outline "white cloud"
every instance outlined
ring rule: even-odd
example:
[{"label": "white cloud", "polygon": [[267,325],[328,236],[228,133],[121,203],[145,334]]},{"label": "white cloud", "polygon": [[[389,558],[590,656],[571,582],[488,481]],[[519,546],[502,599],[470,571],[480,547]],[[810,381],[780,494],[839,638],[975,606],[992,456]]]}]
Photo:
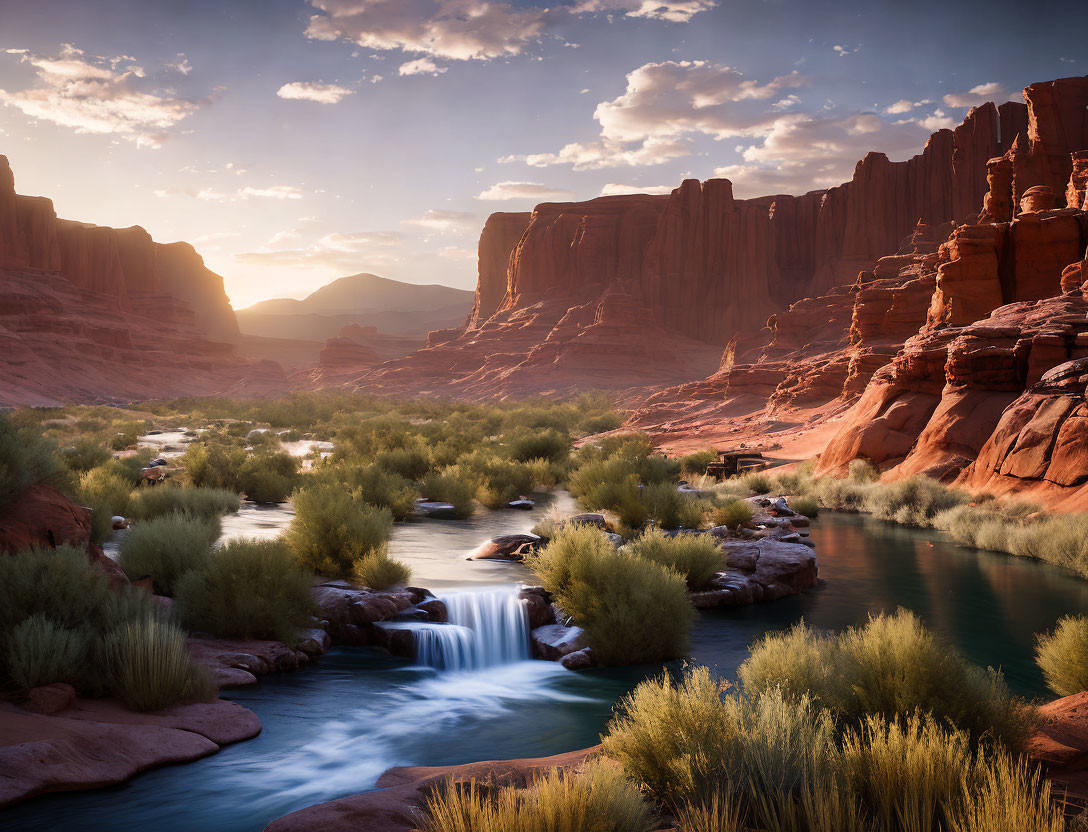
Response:
[{"label": "white cloud", "polygon": [[165,198],[180,196],[206,201],[222,203],[244,201],[252,199],[294,200],[301,199],[304,195],[302,189],[295,186],[281,185],[276,185],[262,188],[247,187],[239,188],[233,191],[221,191],[212,187],[197,189],[189,189],[172,187],[153,190],[155,196]]},{"label": "white cloud", "polygon": [[480,224],[476,215],[470,212],[464,212],[435,209],[429,209],[420,217],[402,221],[407,225],[412,225],[429,230],[441,232],[462,231],[475,229]]},{"label": "white cloud", "polygon": [[400,65],[398,72],[400,76],[423,75],[437,75],[447,71],[447,67],[437,65],[434,61],[429,58],[423,57]]},{"label": "white cloud", "polygon": [[908,112],[916,106],[909,100],[905,99],[901,99],[883,110],[887,114],[900,114]]},{"label": "white cloud", "polygon": [[890,124],[870,112],[838,117],[803,114],[784,115],[777,120],[761,142],[743,149],[743,162],[718,168],[713,175],[731,179],[738,198],[777,193],[799,194],[813,189],[834,186],[850,179],[857,161],[870,151],[884,152],[892,160],[907,158],[921,150],[929,131],[910,120]]},{"label": "white cloud", "polygon": [[696,14],[716,6],[719,0],[580,0],[573,5],[552,7],[514,3],[504,0],[309,0],[318,13],[311,16],[305,35],[316,40],[347,40],[365,48],[383,51],[391,50],[435,56],[451,60],[486,60],[521,54],[548,34],[553,27],[581,14],[619,12],[629,17],[668,22],[687,22]]},{"label": "white cloud", "polygon": [[933,113],[929,116],[921,119],[915,119],[916,123],[930,131],[936,131],[942,129],[954,129],[957,125],[957,120],[946,115],[942,109],[935,109]]},{"label": "white cloud", "polygon": [[347,96],[353,94],[352,90],[339,85],[319,82],[290,82],[280,87],[277,92],[278,97],[291,100],[303,100],[326,104],[335,104]]},{"label": "white cloud", "polygon": [[659,164],[689,155],[692,150],[684,140],[661,138],[649,138],[639,143],[628,143],[606,140],[584,143],[570,143],[555,153],[542,153],[504,157],[498,160],[503,163],[522,161],[533,167],[542,167],[561,164],[571,164],[573,170],[591,170],[622,166],[639,166]]},{"label": "white cloud", "polygon": [[629,17],[653,19],[670,22],[688,22],[695,14],[717,7],[717,0],[582,0],[575,7],[575,13],[623,11]]},{"label": "white cloud", "polygon": [[199,103],[165,94],[142,91],[139,86],[146,73],[128,56],[113,58],[87,58],[82,51],[67,43],[56,58],[39,56],[24,50],[5,50],[36,68],[37,85],[21,91],[0,90],[0,101],[23,112],[26,116],[71,128],[81,133],[113,134],[144,147],[159,147],[168,136],[168,131],[194,111]]},{"label": "white cloud", "polygon": [[672,185],[644,186],[620,184],[606,184],[601,191],[601,196],[637,194],[670,194],[676,187]]},{"label": "white cloud", "polygon": [[843,57],[857,52],[860,48],[860,46],[850,47],[839,45],[834,45],[833,50],[838,56]]},{"label": "white cloud", "polygon": [[474,249],[452,246],[444,246],[437,250],[438,256],[446,259],[458,261],[476,261],[478,252]]},{"label": "white cloud", "polygon": [[997,82],[990,82],[977,85],[967,92],[955,93],[950,93],[944,96],[943,100],[946,105],[952,107],[974,107],[992,101],[1002,102],[1008,99],[1010,95],[1003,85]]},{"label": "white cloud", "polygon": [[[397,232],[379,231],[375,232],[336,233],[326,235],[306,246],[294,248],[272,248],[271,244],[255,251],[234,254],[235,261],[256,265],[302,268],[319,268],[346,273],[377,269],[393,265],[402,260],[401,249],[404,237]],[[288,237],[273,238],[277,243]]]},{"label": "white cloud", "polygon": [[191,73],[193,68],[186,56],[182,53],[178,53],[176,62],[166,64],[166,68],[187,76]]},{"label": "white cloud", "polygon": [[540,183],[530,182],[504,181],[493,185],[476,196],[476,199],[494,201],[525,199],[542,201],[563,200],[573,199],[576,195],[573,191],[545,186]]}]

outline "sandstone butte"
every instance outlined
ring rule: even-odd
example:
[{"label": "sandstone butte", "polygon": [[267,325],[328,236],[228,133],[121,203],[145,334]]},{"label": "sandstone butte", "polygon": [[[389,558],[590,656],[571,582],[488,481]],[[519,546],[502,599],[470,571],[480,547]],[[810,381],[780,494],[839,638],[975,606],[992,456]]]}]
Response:
[{"label": "sandstone butte", "polygon": [[206,268],[200,255],[187,243],[157,244],[143,228],[114,229],[58,219],[50,199],[17,195],[8,159],[0,155],[0,384],[0,405],[47,405],[74,401],[115,402],[174,395],[259,394],[286,390],[288,384],[281,368],[273,362],[246,361],[234,353],[239,328],[219,275]]}]

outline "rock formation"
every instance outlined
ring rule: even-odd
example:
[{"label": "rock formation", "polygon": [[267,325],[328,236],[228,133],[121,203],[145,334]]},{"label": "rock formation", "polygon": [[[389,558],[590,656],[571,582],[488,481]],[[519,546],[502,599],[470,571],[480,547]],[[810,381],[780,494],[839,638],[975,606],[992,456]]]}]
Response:
[{"label": "rock formation", "polygon": [[185,394],[262,393],[287,389],[281,368],[270,362],[246,361],[235,357],[231,343],[238,338],[237,324],[219,276],[207,269],[194,249],[186,243],[158,244],[141,228],[113,229],[57,219],[49,199],[16,195],[13,175],[5,157],[0,156],[0,341],[5,347],[0,363],[0,405],[40,405],[71,401],[118,401]]}]

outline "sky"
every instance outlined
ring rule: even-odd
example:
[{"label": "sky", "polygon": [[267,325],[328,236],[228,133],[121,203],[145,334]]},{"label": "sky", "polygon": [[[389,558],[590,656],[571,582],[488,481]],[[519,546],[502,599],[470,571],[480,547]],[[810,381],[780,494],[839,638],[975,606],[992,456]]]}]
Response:
[{"label": "sky", "polygon": [[52,197],[60,217],[120,227],[143,225],[159,242],[190,241],[220,275],[236,309],[270,297],[302,297],[336,277],[365,271],[411,282],[474,288],[478,234],[489,213],[630,191],[666,193],[686,178],[728,177],[738,197],[804,192],[845,182],[864,152],[878,149],[897,161],[919,152],[932,131],[956,125],[975,103],[1016,99],[1028,83],[1088,73],[1085,0],[892,2],[884,0],[467,0],[0,0],[0,153],[9,157],[20,193]]}]

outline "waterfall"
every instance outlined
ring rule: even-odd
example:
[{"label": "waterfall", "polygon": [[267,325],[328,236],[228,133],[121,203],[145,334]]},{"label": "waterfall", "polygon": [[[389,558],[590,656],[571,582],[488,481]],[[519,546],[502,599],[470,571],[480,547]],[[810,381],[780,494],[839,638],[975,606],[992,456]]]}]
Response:
[{"label": "waterfall", "polygon": [[422,664],[449,671],[466,671],[530,660],[529,631],[526,604],[519,597],[516,589],[456,593],[441,597],[449,613],[449,623],[413,627],[417,660]]}]

